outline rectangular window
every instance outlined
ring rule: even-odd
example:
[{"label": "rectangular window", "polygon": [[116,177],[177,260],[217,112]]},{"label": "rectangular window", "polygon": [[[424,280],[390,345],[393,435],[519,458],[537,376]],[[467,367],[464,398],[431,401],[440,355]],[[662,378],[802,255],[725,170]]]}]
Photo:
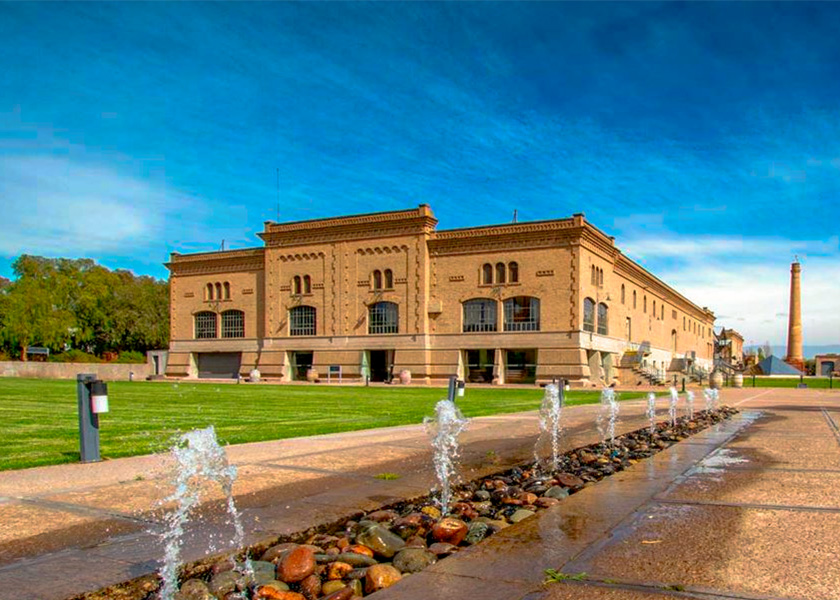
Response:
[{"label": "rectangular window", "polygon": [[243,311],[232,310],[222,313],[222,338],[244,338],[244,315]]},{"label": "rectangular window", "polygon": [[370,306],[369,311],[369,334],[393,334],[398,333],[398,305],[388,302],[380,302]]},{"label": "rectangular window", "polygon": [[632,327],[631,318],[627,316],[626,321],[626,338],[629,342],[630,341],[632,337]]},{"label": "rectangular window", "polygon": [[316,335],[316,308],[309,306],[298,306],[290,310],[290,336],[312,336]]},{"label": "rectangular window", "polygon": [[504,331],[539,331],[539,299],[530,297],[516,297],[505,300],[504,307],[505,314]]},{"label": "rectangular window", "polygon": [[490,300],[472,300],[464,303],[464,317],[463,332],[493,332],[497,331],[496,301]]},{"label": "rectangular window", "polygon": [[217,317],[216,313],[206,312],[195,314],[195,339],[209,339],[217,337],[216,326]]}]

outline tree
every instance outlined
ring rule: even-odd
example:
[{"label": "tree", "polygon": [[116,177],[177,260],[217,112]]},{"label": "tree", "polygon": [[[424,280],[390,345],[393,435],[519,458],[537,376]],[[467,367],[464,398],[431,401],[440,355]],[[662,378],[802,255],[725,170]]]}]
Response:
[{"label": "tree", "polygon": [[20,351],[22,360],[26,360],[25,347],[32,344],[45,345],[55,352],[73,348],[100,355],[107,351],[144,351],[168,346],[169,328],[169,300],[168,283],[144,276],[138,277],[125,270],[111,271],[88,259],[50,259],[22,254],[13,264],[16,280],[0,288],[0,342],[12,352]]}]

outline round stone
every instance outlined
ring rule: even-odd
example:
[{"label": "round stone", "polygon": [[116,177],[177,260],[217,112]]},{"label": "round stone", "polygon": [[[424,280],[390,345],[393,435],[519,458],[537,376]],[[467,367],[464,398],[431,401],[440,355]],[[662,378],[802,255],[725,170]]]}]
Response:
[{"label": "round stone", "polygon": [[450,517],[446,517],[437,522],[432,529],[431,535],[435,541],[449,543],[457,546],[465,537],[468,531],[468,527],[465,522],[455,518]]},{"label": "round stone", "polygon": [[279,560],[277,567],[277,578],[287,583],[299,582],[313,573],[317,565],[314,553],[308,547],[299,546],[284,554]]},{"label": "round stone", "polygon": [[521,521],[535,514],[533,511],[525,509],[519,509],[510,516],[510,520],[513,524]]},{"label": "round stone", "polygon": [[392,557],[405,545],[405,541],[400,537],[379,524],[374,524],[362,530],[356,537],[356,542],[373,550],[375,554],[388,558]]},{"label": "round stone", "polygon": [[327,596],[333,593],[346,588],[346,584],[341,581],[327,581],[322,584],[321,593]]},{"label": "round stone", "polygon": [[488,535],[489,525],[485,522],[475,521],[470,523],[467,534],[464,541],[468,544],[473,545],[483,540]]},{"label": "round stone", "polygon": [[566,488],[559,486],[553,486],[545,492],[544,497],[551,498],[559,499],[563,499],[569,496],[568,490]]},{"label": "round stone", "polygon": [[402,573],[413,573],[421,571],[430,565],[436,562],[437,556],[428,550],[415,548],[408,548],[400,551],[393,559],[393,566]]},{"label": "round stone", "polygon": [[401,579],[401,575],[399,571],[391,565],[383,564],[377,564],[368,569],[365,579],[365,592],[369,594],[391,586]]}]

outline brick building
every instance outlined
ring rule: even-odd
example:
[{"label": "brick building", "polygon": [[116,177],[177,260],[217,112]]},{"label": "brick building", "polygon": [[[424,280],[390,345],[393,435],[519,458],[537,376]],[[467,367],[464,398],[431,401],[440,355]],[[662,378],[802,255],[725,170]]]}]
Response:
[{"label": "brick building", "polygon": [[180,377],[234,377],[258,368],[264,378],[304,379],[309,368],[317,370],[323,380],[330,366],[346,380],[384,380],[407,369],[415,382],[438,381],[455,373],[471,382],[539,383],[562,377],[580,385],[612,383],[626,370],[641,365],[666,370],[689,360],[702,367],[712,365],[714,313],[694,304],[621,253],[611,238],[587,222],[582,214],[564,219],[437,231],[431,207],[422,205],[415,209],[285,223],[266,222],[260,248],[171,256],[171,343],[166,375]]}]

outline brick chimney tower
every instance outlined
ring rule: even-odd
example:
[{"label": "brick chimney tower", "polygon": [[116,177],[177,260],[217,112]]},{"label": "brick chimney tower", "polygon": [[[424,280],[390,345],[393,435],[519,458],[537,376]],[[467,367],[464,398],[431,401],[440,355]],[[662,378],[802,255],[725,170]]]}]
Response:
[{"label": "brick chimney tower", "polygon": [[801,266],[797,259],[791,266],[789,321],[787,351],[785,362],[798,369],[804,372],[803,342],[802,337],[801,305],[800,301],[801,291]]}]

